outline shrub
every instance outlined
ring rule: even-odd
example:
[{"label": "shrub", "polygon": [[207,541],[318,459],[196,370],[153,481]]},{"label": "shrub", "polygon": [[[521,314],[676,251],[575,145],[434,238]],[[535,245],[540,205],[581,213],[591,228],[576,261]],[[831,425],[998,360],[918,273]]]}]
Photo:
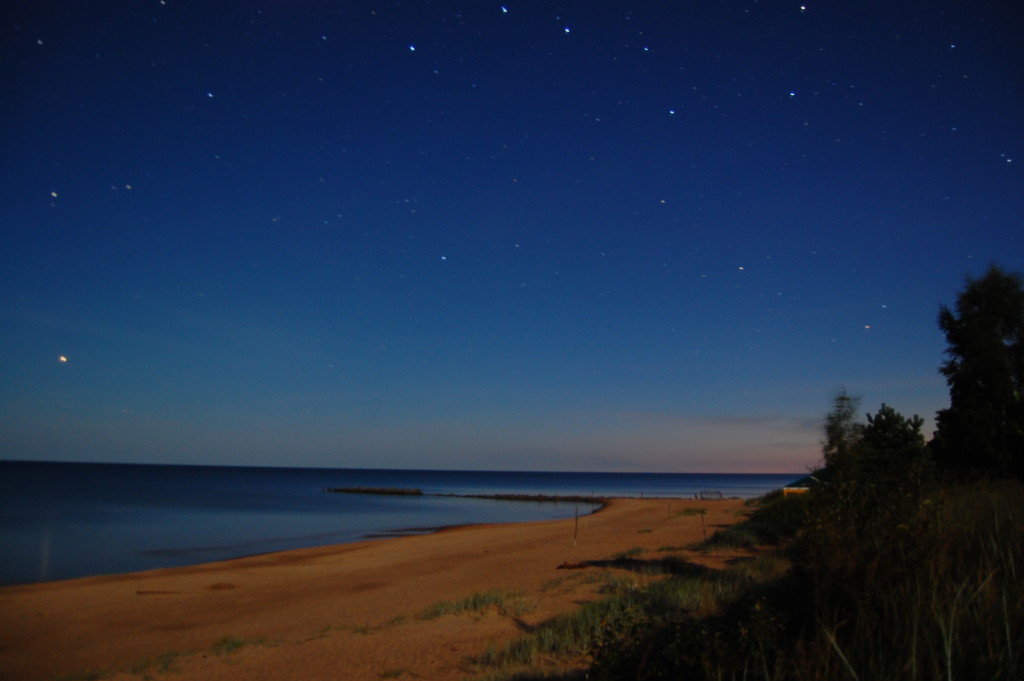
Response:
[{"label": "shrub", "polygon": [[[652,584],[637,595],[631,618],[621,618],[596,640],[590,678],[598,680],[629,679],[787,679],[907,681],[944,678],[1001,679],[1021,678],[1024,665],[1024,486],[1011,480],[952,487],[931,487],[899,522],[872,525],[877,536],[865,542],[829,523],[809,523],[791,549],[794,569],[777,552],[701,577],[674,577]],[[774,510],[761,518],[788,518],[788,512],[774,516]],[[894,519],[887,509],[878,513]]]},{"label": "shrub", "polygon": [[771,494],[763,498],[745,522],[738,523],[714,534],[704,545],[711,547],[727,547],[748,548],[767,545],[776,545],[795,536],[804,523],[807,516],[809,505],[809,497],[805,495],[782,496],[781,494]]}]

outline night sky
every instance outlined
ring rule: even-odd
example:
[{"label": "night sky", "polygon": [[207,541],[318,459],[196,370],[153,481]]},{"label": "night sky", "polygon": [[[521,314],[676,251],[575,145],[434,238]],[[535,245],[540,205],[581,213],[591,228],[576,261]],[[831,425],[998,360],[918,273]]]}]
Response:
[{"label": "night sky", "polygon": [[819,459],[820,426],[835,391],[844,385],[872,413],[884,402],[907,415],[919,413],[932,433],[934,412],[948,405],[937,310],[990,264],[1024,271],[1024,29],[1010,2],[731,1],[571,2],[244,0],[5,1],[2,8],[2,199],[0,203],[0,458],[11,459],[356,467],[800,473]]}]

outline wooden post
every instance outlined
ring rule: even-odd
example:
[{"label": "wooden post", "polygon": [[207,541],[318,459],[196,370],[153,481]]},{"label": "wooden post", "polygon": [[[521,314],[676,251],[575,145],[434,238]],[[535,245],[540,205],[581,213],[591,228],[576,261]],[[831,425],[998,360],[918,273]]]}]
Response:
[{"label": "wooden post", "polygon": [[577,543],[578,533],[578,518],[579,520],[578,511],[578,502],[574,507],[574,547]]}]

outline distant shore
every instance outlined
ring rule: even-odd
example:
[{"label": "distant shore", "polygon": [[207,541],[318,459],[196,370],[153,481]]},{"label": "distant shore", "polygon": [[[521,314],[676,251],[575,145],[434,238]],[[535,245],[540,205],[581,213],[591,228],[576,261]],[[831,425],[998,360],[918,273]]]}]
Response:
[{"label": "distant shore", "polygon": [[[191,679],[227,680],[241,678],[329,680],[418,677],[453,681],[487,675],[471,661],[488,648],[515,638],[525,628],[572,609],[597,595],[600,574],[610,571],[626,579],[637,579],[629,564],[609,560],[620,554],[663,556],[667,550],[680,559],[714,567],[731,558],[726,553],[708,554],[684,549],[702,538],[702,519],[710,528],[739,521],[744,508],[741,499],[709,503],[690,499],[612,499],[596,514],[561,520],[455,527],[432,534],[288,551],[202,565],[0,588],[0,611],[7,626],[0,628],[0,677],[39,681],[92,675],[117,681],[154,676],[161,668]],[[514,615],[499,606],[466,614],[450,606],[482,594],[508,598],[530,605]],[[561,564],[580,569],[559,570]]]}]

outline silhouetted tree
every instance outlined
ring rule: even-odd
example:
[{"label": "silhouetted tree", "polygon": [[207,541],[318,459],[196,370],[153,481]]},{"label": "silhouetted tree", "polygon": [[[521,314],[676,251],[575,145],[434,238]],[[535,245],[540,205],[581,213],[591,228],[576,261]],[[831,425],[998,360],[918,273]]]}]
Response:
[{"label": "silhouetted tree", "polygon": [[880,515],[898,499],[914,498],[930,472],[928,451],[921,429],[924,422],[918,415],[908,418],[883,403],[877,413],[866,415],[867,424],[853,423],[857,402],[843,391],[837,395],[833,412],[826,419],[826,444],[833,442],[832,450],[826,449],[826,467],[822,474],[825,484],[820,500],[848,519],[855,517],[859,520]]},{"label": "silhouetted tree", "polygon": [[854,448],[858,459],[863,459],[863,465],[867,468],[882,468],[906,472],[908,467],[920,465],[926,455],[926,443],[921,431],[924,420],[917,415],[907,418],[883,403],[877,413],[867,415],[868,424],[861,432],[861,436]]},{"label": "silhouetted tree", "polygon": [[867,424],[854,448],[853,463],[856,475],[861,479],[862,486],[872,488],[877,495],[875,501],[888,507],[890,511],[898,513],[906,512],[901,506],[906,503],[913,505],[932,474],[931,462],[925,439],[921,431],[924,421],[917,415],[907,418],[887,405],[883,403],[877,413],[867,415]]},{"label": "silhouetted tree", "polygon": [[833,469],[841,465],[849,456],[851,448],[859,440],[863,426],[855,421],[860,401],[860,397],[852,396],[842,387],[833,399],[833,409],[826,415],[824,429],[825,438],[822,442],[823,455],[826,469]]},{"label": "silhouetted tree", "polygon": [[949,343],[946,352],[949,358],[940,368],[949,387],[950,407],[937,413],[937,430],[933,445],[936,463],[949,470],[988,474],[1021,476],[1024,471],[1024,326],[1024,292],[1019,274],[1004,272],[993,265],[982,278],[968,278],[966,288],[958,296],[955,311],[944,306],[940,308],[939,325]]},{"label": "silhouetted tree", "polygon": [[[832,458],[820,476],[822,483],[812,491],[809,511],[799,552],[803,563],[839,577],[837,581],[855,584],[858,573],[886,551],[887,545],[894,541],[893,530],[916,514],[930,479],[927,448],[921,429],[924,420],[917,416],[906,418],[884,403],[875,415],[868,414],[866,424],[856,428],[846,428],[845,432],[852,435],[843,454]],[[851,404],[844,393],[840,393],[835,405],[845,408],[832,414],[845,416]]]}]

